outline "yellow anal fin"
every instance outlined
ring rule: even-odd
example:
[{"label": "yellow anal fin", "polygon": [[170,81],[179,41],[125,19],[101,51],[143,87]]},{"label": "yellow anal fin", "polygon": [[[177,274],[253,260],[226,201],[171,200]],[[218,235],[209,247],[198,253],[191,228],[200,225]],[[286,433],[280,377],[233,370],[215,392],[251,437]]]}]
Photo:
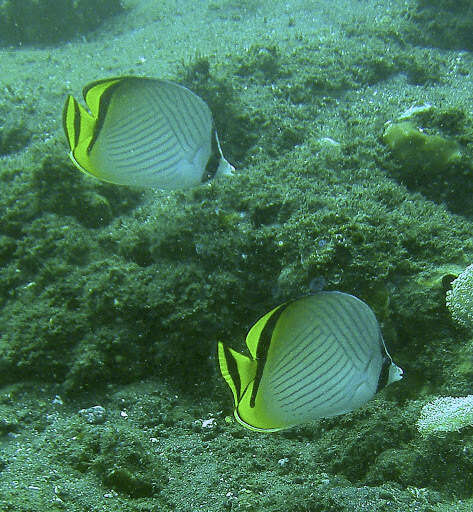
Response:
[{"label": "yellow anal fin", "polygon": [[218,342],[218,357],[221,374],[233,393],[235,408],[240,401],[243,394],[255,377],[257,364],[254,360],[226,346],[222,342]]}]

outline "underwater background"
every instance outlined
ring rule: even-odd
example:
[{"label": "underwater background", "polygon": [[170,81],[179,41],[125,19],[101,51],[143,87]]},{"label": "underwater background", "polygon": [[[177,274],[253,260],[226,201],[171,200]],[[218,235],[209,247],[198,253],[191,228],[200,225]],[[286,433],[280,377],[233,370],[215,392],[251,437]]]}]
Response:
[{"label": "underwater background", "polygon": [[[438,410],[427,430],[419,422],[426,404],[440,397],[470,397],[473,393],[473,323],[455,321],[445,303],[452,282],[473,260],[473,6],[469,0],[288,0],[282,1],[0,0],[0,511],[5,512],[59,511],[206,512],[233,510],[262,512],[473,511],[473,410],[467,410],[461,421]],[[250,433],[232,420],[232,397],[217,369],[216,348],[219,339],[243,351],[245,335],[258,318],[281,302],[324,288],[357,295],[374,309],[391,354],[405,373],[403,380],[382,391],[364,407],[352,413],[271,434]],[[203,97],[212,110],[224,154],[237,170],[232,175],[186,191],[142,190],[108,184],[83,175],[70,162],[61,119],[65,98],[93,80],[122,75],[152,76],[177,81]],[[462,296],[465,318],[473,318],[470,285]]]}]

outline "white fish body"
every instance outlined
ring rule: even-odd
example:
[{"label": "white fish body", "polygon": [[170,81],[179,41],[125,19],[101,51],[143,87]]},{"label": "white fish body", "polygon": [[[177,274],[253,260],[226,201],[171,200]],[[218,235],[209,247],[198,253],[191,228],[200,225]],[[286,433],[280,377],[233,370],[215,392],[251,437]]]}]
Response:
[{"label": "white fish body", "polygon": [[164,80],[136,77],[120,77],[95,82],[84,87],[84,98],[90,109],[90,114],[70,95],[66,101],[63,117],[64,127],[71,150],[70,157],[79,169],[102,180],[117,184],[166,189],[188,188],[206,181],[217,175],[231,173],[233,168],[223,157],[217,135],[214,129],[210,109],[204,101],[190,90],[178,84]]},{"label": "white fish body", "polygon": [[339,292],[319,292],[278,306],[261,318],[249,331],[246,341],[251,357],[239,353],[218,343],[219,362],[222,375],[233,392],[235,403],[235,417],[245,427],[258,431],[274,431],[321,418],[343,414],[354,410],[369,401],[379,389],[401,378],[402,370],[394,364],[386,349],[377,320],[369,306],[354,296]]}]

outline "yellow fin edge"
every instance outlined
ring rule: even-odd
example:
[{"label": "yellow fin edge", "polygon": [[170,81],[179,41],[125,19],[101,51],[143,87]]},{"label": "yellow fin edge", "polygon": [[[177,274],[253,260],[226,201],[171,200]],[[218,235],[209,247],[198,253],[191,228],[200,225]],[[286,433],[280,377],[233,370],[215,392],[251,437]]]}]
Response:
[{"label": "yellow fin edge", "polygon": [[237,422],[244,427],[252,431],[262,433],[268,433],[275,432],[288,428],[288,427],[266,428],[256,427],[252,425],[247,423],[240,417],[238,412],[238,408],[237,407],[234,411],[234,416]]}]

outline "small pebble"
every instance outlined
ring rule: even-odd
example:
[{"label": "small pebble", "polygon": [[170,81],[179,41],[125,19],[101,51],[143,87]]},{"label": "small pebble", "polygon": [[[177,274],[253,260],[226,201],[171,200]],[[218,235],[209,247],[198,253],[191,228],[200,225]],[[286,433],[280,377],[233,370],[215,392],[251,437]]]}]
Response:
[{"label": "small pebble", "polygon": [[87,423],[96,425],[101,424],[105,422],[106,413],[105,409],[101,406],[97,405],[86,409],[81,409],[78,414],[85,419]]}]

